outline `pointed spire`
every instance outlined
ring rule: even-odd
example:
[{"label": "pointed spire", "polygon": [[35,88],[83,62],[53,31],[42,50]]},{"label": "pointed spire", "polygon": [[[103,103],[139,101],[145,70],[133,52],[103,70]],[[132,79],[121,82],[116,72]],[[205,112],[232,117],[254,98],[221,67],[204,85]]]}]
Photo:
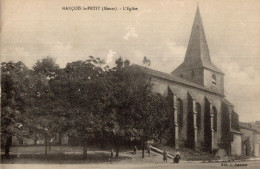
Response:
[{"label": "pointed spire", "polygon": [[203,26],[199,8],[198,4],[197,6],[197,10],[195,16],[189,41],[184,61],[179,67],[172,72],[173,73],[181,72],[193,69],[200,68],[204,67],[220,73],[222,73],[218,68],[211,63],[210,55]]}]

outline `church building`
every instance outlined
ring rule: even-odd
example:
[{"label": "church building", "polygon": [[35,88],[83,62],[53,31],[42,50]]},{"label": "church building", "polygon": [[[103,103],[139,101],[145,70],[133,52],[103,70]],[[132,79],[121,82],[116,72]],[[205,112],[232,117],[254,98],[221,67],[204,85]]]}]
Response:
[{"label": "church building", "polygon": [[241,155],[241,135],[239,128],[238,116],[233,108],[234,106],[225,98],[224,91],[224,73],[211,62],[210,54],[203,26],[199,8],[197,9],[188,45],[183,63],[170,73],[169,74],[138,65],[133,65],[137,68],[141,69],[146,73],[151,76],[154,92],[159,93],[168,98],[171,105],[174,122],[173,143],[175,148],[184,147],[192,148],[196,150],[200,150],[212,152],[219,149],[223,149],[230,155]]}]

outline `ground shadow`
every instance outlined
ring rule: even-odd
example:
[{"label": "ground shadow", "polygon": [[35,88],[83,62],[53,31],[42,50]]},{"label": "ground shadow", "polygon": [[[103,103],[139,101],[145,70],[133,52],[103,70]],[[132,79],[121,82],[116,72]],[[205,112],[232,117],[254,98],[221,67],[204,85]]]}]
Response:
[{"label": "ground shadow", "polygon": [[10,155],[10,158],[8,159],[5,158],[4,155],[1,155],[1,163],[4,164],[75,164],[94,163],[106,163],[117,162],[123,160],[130,159],[130,157],[123,157],[115,158],[111,160],[109,154],[105,153],[98,152],[94,154],[89,154],[85,160],[83,159],[81,154],[65,154],[61,153],[57,154],[50,154],[46,156],[43,154],[28,154],[14,155]]}]

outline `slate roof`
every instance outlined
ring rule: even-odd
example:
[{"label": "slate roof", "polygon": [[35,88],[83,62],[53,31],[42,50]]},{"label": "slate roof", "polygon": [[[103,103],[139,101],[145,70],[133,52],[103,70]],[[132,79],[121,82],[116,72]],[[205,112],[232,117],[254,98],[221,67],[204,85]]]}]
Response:
[{"label": "slate roof", "polygon": [[179,77],[175,75],[170,74],[162,72],[149,68],[135,64],[133,64],[132,67],[140,69],[149,75],[159,78],[163,79],[180,84],[190,87],[196,88],[202,90],[216,94],[223,96],[224,96],[224,94],[214,89],[207,88],[203,86],[192,82]]},{"label": "slate roof", "polygon": [[187,49],[185,57],[184,62],[173,71],[172,70],[172,74],[176,73],[185,72],[185,71],[194,69],[203,68],[209,69],[213,71],[217,72],[221,74],[224,74],[221,70],[211,63],[210,55],[204,30],[201,17],[200,14],[199,8],[197,8],[196,14],[192,28],[192,29]]}]

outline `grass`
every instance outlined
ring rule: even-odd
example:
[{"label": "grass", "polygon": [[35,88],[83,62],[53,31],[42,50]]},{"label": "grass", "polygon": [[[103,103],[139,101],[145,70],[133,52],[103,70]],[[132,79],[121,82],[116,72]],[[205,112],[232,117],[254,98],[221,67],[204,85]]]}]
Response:
[{"label": "grass", "polygon": [[[48,153],[45,157],[45,146],[17,146],[15,147],[11,147],[10,152],[10,159],[5,159],[4,152],[1,152],[1,163],[10,164],[16,163],[17,164],[28,164],[35,163],[39,164],[43,163],[43,164],[47,163],[56,164],[72,164],[93,163],[111,163],[110,154],[110,149],[101,150],[94,147],[88,148],[87,159],[83,159],[82,152],[82,147],[78,146],[72,147],[74,146],[52,146],[50,151],[48,148]],[[119,154],[119,158],[113,159],[112,162],[128,161],[131,160],[135,161],[141,157],[141,152],[139,151],[137,155],[133,155],[129,149],[121,149]],[[114,154],[115,156],[115,151]]]},{"label": "grass", "polygon": [[[82,159],[82,155],[78,154],[49,154],[46,156],[43,154],[27,154],[15,155],[11,155],[11,158],[9,159],[2,158],[1,164],[2,163],[9,164],[30,164],[34,163],[41,164],[74,164],[93,163],[110,163],[111,161],[110,162],[109,154],[100,152],[99,153],[91,154],[88,155],[87,159]],[[127,157],[120,157],[117,159],[113,160],[113,162],[127,159]]]},{"label": "grass", "polygon": [[[15,147],[11,147],[10,152],[11,159],[5,159],[3,154],[5,153],[1,151],[1,163],[10,164],[43,164],[47,163],[52,164],[73,164],[96,163],[111,163],[110,157],[110,153],[111,147],[107,147],[106,149],[102,149],[95,147],[88,147],[88,155],[86,161],[82,157],[82,147],[78,146],[52,146],[50,151],[48,148],[48,155],[46,156],[44,155],[45,151],[45,146],[17,146]],[[141,150],[137,150],[137,154],[133,155],[131,149],[122,147],[120,150],[120,157],[117,159],[113,159],[112,163],[113,162],[120,163],[162,163],[162,156],[152,152],[149,158],[147,153],[145,158],[141,158],[142,154]],[[209,162],[218,159],[206,152],[195,151],[187,148],[181,148],[177,151],[179,151],[181,155],[181,161],[204,161]],[[170,147],[166,146],[157,146],[162,149],[165,148],[168,153],[175,156],[176,150]],[[170,163],[173,160],[168,159]],[[238,157],[234,159],[242,158],[243,157]],[[239,160],[244,160],[243,158]]]}]

